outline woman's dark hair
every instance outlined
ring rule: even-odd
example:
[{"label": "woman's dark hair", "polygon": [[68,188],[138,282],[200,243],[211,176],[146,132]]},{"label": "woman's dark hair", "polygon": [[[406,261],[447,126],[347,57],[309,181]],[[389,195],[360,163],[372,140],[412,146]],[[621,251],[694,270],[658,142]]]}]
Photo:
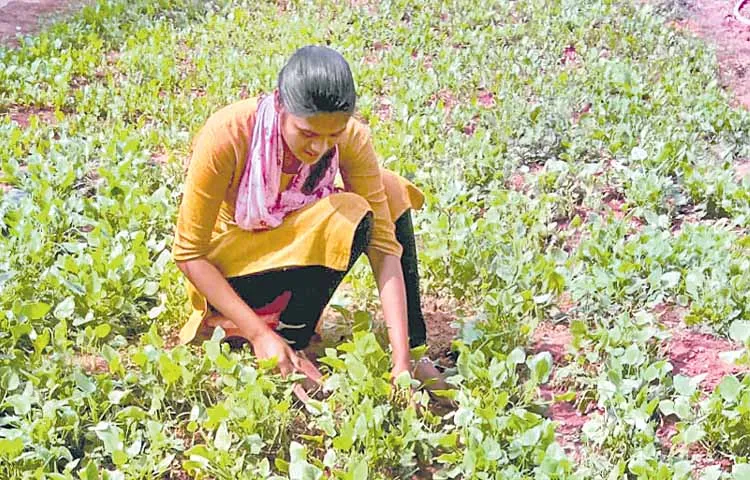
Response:
[{"label": "woman's dark hair", "polygon": [[[341,54],[327,47],[317,46],[307,46],[299,49],[293,54],[279,74],[278,79],[279,100],[285,109],[292,115],[306,117],[322,113],[344,112],[352,115],[356,105],[356,91],[352,74],[349,65]],[[329,167],[335,150],[331,149],[322,155],[321,159],[314,165],[301,191],[310,195]]]},{"label": "woman's dark hair", "polygon": [[320,159],[311,169],[310,174],[301,188],[302,193],[309,195],[313,192],[329,167],[334,154],[335,154],[335,150],[331,148],[322,155]]},{"label": "woman's dark hair", "polygon": [[319,46],[307,46],[299,49],[292,55],[280,72],[278,78],[278,90],[281,103],[287,111],[296,116],[306,117],[321,113],[344,112],[351,114],[355,111],[356,92],[352,74],[348,63],[340,53],[327,47]]}]

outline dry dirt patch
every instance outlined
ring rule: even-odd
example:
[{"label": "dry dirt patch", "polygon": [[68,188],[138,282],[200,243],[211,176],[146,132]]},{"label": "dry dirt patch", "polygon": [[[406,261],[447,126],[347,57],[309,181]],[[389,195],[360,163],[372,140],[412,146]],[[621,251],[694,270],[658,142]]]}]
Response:
[{"label": "dry dirt patch", "polygon": [[[736,103],[750,109],[750,26],[744,25],[734,16],[733,10],[737,0],[694,0],[688,7],[689,14],[684,18],[674,22],[674,27],[690,31],[716,48],[722,82],[725,87],[734,92]],[[741,12],[745,17],[750,18],[750,2],[746,2]]]},{"label": "dry dirt patch", "polygon": [[16,38],[17,34],[28,35],[39,30],[43,21],[50,19],[53,15],[68,13],[81,6],[84,2],[83,0],[0,0],[0,43],[12,46],[17,46],[18,42]]}]

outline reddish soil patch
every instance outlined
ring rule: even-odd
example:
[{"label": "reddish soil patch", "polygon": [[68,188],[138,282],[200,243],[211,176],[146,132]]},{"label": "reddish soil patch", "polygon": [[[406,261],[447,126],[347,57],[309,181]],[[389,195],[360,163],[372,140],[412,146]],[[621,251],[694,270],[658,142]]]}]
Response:
[{"label": "reddish soil patch", "polygon": [[[737,103],[750,109],[750,41],[750,26],[743,25],[733,14],[733,9],[736,4],[736,0],[695,0],[690,6],[691,13],[689,17],[675,22],[675,26],[691,31],[699,37],[705,39],[716,48],[720,67],[720,76],[725,87],[734,91]],[[745,4],[742,12],[745,17],[750,17],[750,5]]]},{"label": "reddish soil patch", "polygon": [[479,103],[482,107],[489,108],[495,106],[495,101],[494,96],[492,92],[483,88],[478,91],[477,99]]},{"label": "reddish soil patch", "polygon": [[735,173],[737,181],[742,181],[747,178],[750,178],[750,159],[744,159],[735,163]]},{"label": "reddish soil patch", "polygon": [[[566,389],[562,387],[555,380],[556,368],[568,363],[573,352],[568,350],[572,342],[572,336],[568,325],[549,322],[541,322],[534,330],[531,341],[531,353],[546,351],[552,355],[555,365],[551,381],[540,387],[540,398],[548,403],[546,416],[557,424],[555,432],[558,443],[575,459],[580,457],[581,437],[582,427],[588,420],[588,416],[578,411],[576,400],[566,401],[555,401],[555,396],[566,393]],[[568,295],[562,295],[558,302],[558,308],[564,313],[570,311],[573,306]]]},{"label": "reddish soil patch", "polygon": [[[422,296],[422,309],[427,330],[427,343],[429,347],[428,356],[443,367],[450,367],[454,365],[450,355],[452,340],[457,336],[457,329],[451,326],[458,318],[460,309],[454,300],[450,299],[428,296]],[[351,335],[352,325],[333,309],[328,306],[323,314],[316,330],[319,338],[314,339],[315,345],[311,353],[322,353],[324,348],[334,346]],[[384,328],[384,322],[381,309],[371,310],[374,315],[375,333],[383,342],[387,343],[387,334]],[[338,288],[346,290],[350,288],[346,283]]]},{"label": "reddish soil patch", "polygon": [[27,35],[38,31],[42,26],[40,20],[50,17],[54,14],[68,13],[85,2],[79,0],[0,0],[0,44],[18,46],[17,34]]},{"label": "reddish soil patch", "polygon": [[528,193],[531,189],[533,185],[532,182],[527,181],[527,179],[540,176],[545,173],[547,167],[543,164],[533,164],[529,165],[526,165],[510,175],[506,181],[506,187],[520,193]]},{"label": "reddish soil patch", "polygon": [[469,136],[473,136],[474,132],[475,133],[479,123],[479,119],[480,119],[478,115],[476,115],[472,117],[472,118],[463,128],[462,130],[465,135]]},{"label": "reddish soil patch", "polygon": [[[172,153],[163,148],[161,148],[152,154],[150,160],[150,165],[161,166],[165,166],[171,163],[174,159]],[[183,158],[184,159],[179,160],[180,164],[186,165],[187,160]]]},{"label": "reddish soil patch", "polygon": [[563,50],[560,61],[564,65],[575,65],[579,63],[577,51],[574,45],[569,45]]},{"label": "reddish soil patch", "polygon": [[[563,232],[563,241],[562,246],[563,250],[571,254],[576,251],[586,236],[587,239],[588,236],[583,223],[578,227],[571,227],[571,220],[566,220],[559,222],[559,232]],[[588,215],[584,212],[582,216],[580,212],[575,214],[584,222]]]},{"label": "reddish soil patch", "polygon": [[411,54],[411,58],[415,60],[422,58],[423,62],[422,64],[425,69],[429,70],[433,68],[433,55],[425,54],[417,50],[413,50]]},{"label": "reddish soil patch", "polygon": [[81,354],[74,357],[73,363],[81,367],[89,375],[105,373],[109,371],[109,364],[103,357],[87,354]]},{"label": "reddish soil patch", "polygon": [[587,102],[582,105],[580,109],[576,111],[572,114],[572,120],[574,124],[579,122],[581,118],[585,115],[590,113],[592,105],[590,102]]},{"label": "reddish soil patch", "polygon": [[370,14],[375,14],[378,10],[378,6],[379,2],[376,2],[372,0],[348,0],[348,4],[352,7],[366,8]]},{"label": "reddish soil patch", "polygon": [[738,350],[741,346],[727,339],[721,338],[708,334],[699,332],[685,325],[682,320],[687,310],[683,308],[666,305],[660,305],[655,312],[661,316],[661,322],[670,329],[672,336],[663,347],[665,356],[669,359],[674,368],[673,373],[691,377],[703,374],[707,375],[700,384],[702,389],[708,392],[713,391],[725,376],[740,373],[748,369],[724,362],[720,357],[720,353]]},{"label": "reddish soil patch", "polygon": [[526,189],[526,184],[524,175],[520,173],[514,173],[508,178],[507,182],[507,186],[511,189],[517,192],[524,192]]},{"label": "reddish soil patch", "polygon": [[29,127],[32,117],[36,116],[44,123],[54,124],[56,121],[55,112],[53,109],[45,107],[41,108],[27,107],[19,107],[11,107],[9,111],[4,113],[0,112],[0,118],[3,116],[8,116],[12,122],[14,122],[24,129]]},{"label": "reddish soil patch", "polygon": [[565,449],[567,454],[572,456],[576,461],[580,460],[581,439],[582,429],[584,425],[589,419],[587,414],[583,414],[578,411],[575,400],[571,401],[554,401],[554,397],[565,392],[558,392],[548,384],[540,387],[540,398],[545,401],[550,402],[546,414],[548,418],[556,423],[555,434],[557,442]]},{"label": "reddish soil patch", "polygon": [[448,115],[452,110],[459,102],[455,95],[451,90],[447,89],[443,89],[432,95],[429,101],[430,105],[442,105],[442,106]]},{"label": "reddish soil patch", "polygon": [[531,342],[533,351],[536,352],[548,351],[552,356],[555,364],[567,363],[568,357],[572,353],[568,351],[568,347],[572,342],[572,335],[567,324],[554,324],[550,322],[540,322],[533,332]]},{"label": "reddish soil patch", "polygon": [[382,122],[387,122],[391,120],[393,116],[393,106],[391,101],[387,97],[379,97],[377,106],[375,108],[375,112]]},{"label": "reddish soil patch", "polygon": [[457,336],[457,329],[450,325],[455,322],[458,308],[450,301],[444,298],[432,297],[423,297],[422,302],[423,308],[423,312],[427,329],[427,343],[429,346],[428,356],[445,367],[453,365],[450,357],[452,340]]},{"label": "reddish soil patch", "polygon": [[190,480],[192,477],[188,473],[184,471],[180,465],[175,464],[169,472],[167,478],[171,480]]}]

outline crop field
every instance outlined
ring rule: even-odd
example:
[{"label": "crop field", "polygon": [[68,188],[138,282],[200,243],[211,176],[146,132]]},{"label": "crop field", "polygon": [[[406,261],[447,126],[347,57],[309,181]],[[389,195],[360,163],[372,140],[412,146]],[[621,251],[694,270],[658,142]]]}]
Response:
[{"label": "crop field", "polygon": [[[97,0],[14,45],[0,46],[0,479],[452,479],[750,479],[750,141],[750,111],[737,105],[721,79],[714,49],[687,31],[670,25],[684,2],[647,3],[635,0],[403,0],[299,1]],[[212,112],[229,103],[273,89],[279,69],[296,47],[327,43],[350,60],[360,96],[357,115],[369,125],[382,163],[422,187],[428,202],[415,214],[424,300],[441,304],[454,329],[453,356],[427,351],[447,369],[449,407],[404,382],[391,384],[389,347],[383,342],[377,297],[367,263],[359,263],[324,318],[346,337],[326,345],[321,357],[326,393],[303,405],[291,393],[296,378],[282,379],[268,362],[257,362],[248,350],[230,350],[218,334],[201,345],[179,346],[174,339],[187,314],[184,278],[170,257],[173,233],[192,137]]]}]

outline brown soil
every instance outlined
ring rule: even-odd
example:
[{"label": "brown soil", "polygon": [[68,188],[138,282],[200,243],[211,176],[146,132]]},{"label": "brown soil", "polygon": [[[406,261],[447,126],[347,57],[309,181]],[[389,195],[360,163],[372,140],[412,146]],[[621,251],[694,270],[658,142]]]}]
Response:
[{"label": "brown soil", "polygon": [[579,412],[576,404],[576,400],[566,401],[555,401],[554,397],[564,392],[558,391],[548,384],[540,388],[540,398],[545,401],[549,402],[546,413],[547,418],[548,418],[556,423],[555,432],[556,440],[571,457],[576,461],[580,461],[582,443],[581,440],[582,429],[584,425],[589,419],[588,414]]},{"label": "brown soil", "polygon": [[477,92],[477,98],[478,102],[482,107],[486,108],[490,108],[494,107],[496,103],[494,98],[494,94],[490,91],[483,88]]},{"label": "brown soil", "polygon": [[389,99],[384,96],[379,97],[377,106],[375,108],[375,112],[382,122],[388,122],[392,120],[393,114],[393,107],[392,103]]},{"label": "brown soil", "polygon": [[[452,340],[457,336],[457,329],[450,325],[456,321],[459,309],[454,300],[429,296],[423,296],[422,300],[423,312],[427,329],[428,356],[444,368],[453,367],[453,361],[450,356]],[[334,347],[351,335],[352,324],[329,306],[325,310],[316,329],[316,334],[306,352],[314,357],[323,355],[325,348]],[[382,314],[379,310],[374,310],[376,330],[375,332],[383,342],[387,342],[387,335],[380,326],[384,325]],[[179,346],[178,329],[171,329],[165,336],[165,348],[170,349]],[[351,289],[348,284],[342,284],[339,288],[345,291]]]},{"label": "brown soil", "polygon": [[44,107],[40,108],[35,107],[13,106],[6,112],[0,112],[0,119],[6,116],[9,117],[12,122],[14,122],[24,129],[29,127],[31,122],[31,118],[36,116],[42,123],[54,124],[56,121],[55,113],[53,109]]},{"label": "brown soil", "polygon": [[[536,353],[546,351],[552,355],[555,365],[550,382],[540,387],[539,396],[543,401],[548,402],[546,416],[556,423],[555,435],[558,442],[573,459],[579,459],[581,454],[581,437],[582,427],[589,419],[587,414],[579,412],[576,399],[567,401],[555,400],[555,396],[567,393],[567,389],[561,385],[556,379],[558,368],[569,363],[573,354],[569,349],[572,342],[572,335],[567,324],[544,321],[535,328],[531,340],[531,352]],[[573,305],[568,295],[564,294],[557,302],[557,306],[562,313],[567,313],[572,309]]]},{"label": "brown soil", "polygon": [[[736,1],[718,0],[695,0],[690,3],[688,17],[674,22],[677,28],[688,30],[715,47],[720,67],[720,75],[723,85],[734,92],[737,104],[750,109],[750,26],[744,25],[734,17],[733,11]],[[745,17],[750,17],[750,5],[746,3],[742,12]]]},{"label": "brown soil", "polygon": [[744,159],[735,163],[735,174],[738,181],[742,181],[746,178],[750,178],[750,159]]},{"label": "brown soil", "polygon": [[699,375],[706,375],[700,385],[704,391],[711,392],[721,381],[727,375],[740,373],[748,369],[724,362],[720,357],[720,353],[738,350],[742,346],[727,339],[700,332],[684,324],[682,320],[687,310],[682,308],[665,305],[660,305],[655,313],[660,314],[662,324],[669,328],[672,336],[664,346],[664,353],[674,367],[673,373],[691,377]]},{"label": "brown soil", "polygon": [[74,357],[73,362],[76,365],[80,367],[89,375],[100,374],[105,373],[109,371],[109,365],[105,359],[99,356],[88,354],[80,354]]},{"label": "brown soil", "polygon": [[[444,367],[449,367],[454,364],[449,355],[452,341],[457,336],[457,330],[450,325],[456,321],[459,308],[452,299],[429,296],[422,296],[422,310],[424,315],[427,333],[428,356]],[[339,314],[329,307],[324,312],[317,331],[320,336],[321,348],[337,344],[351,333],[351,327]],[[377,309],[373,311],[375,318],[374,323],[379,326],[384,324],[381,311]],[[385,332],[375,331],[378,335],[383,337],[383,341],[387,341]],[[340,288],[349,289],[347,284],[343,284]]]},{"label": "brown soil", "polygon": [[28,35],[37,31],[42,27],[42,23],[57,14],[68,13],[83,4],[84,0],[0,0],[0,44],[18,46],[17,34]]},{"label": "brown soil", "polygon": [[457,320],[457,307],[449,301],[443,298],[433,297],[423,297],[423,312],[427,329],[427,333],[429,349],[428,356],[445,367],[452,365],[449,355],[452,341],[457,336],[457,330],[450,325]]},{"label": "brown soil", "polygon": [[571,354],[568,349],[572,341],[572,335],[567,324],[554,324],[550,322],[541,322],[534,330],[532,337],[532,351],[539,352],[547,351],[552,355],[555,365],[558,365],[567,363]]}]

